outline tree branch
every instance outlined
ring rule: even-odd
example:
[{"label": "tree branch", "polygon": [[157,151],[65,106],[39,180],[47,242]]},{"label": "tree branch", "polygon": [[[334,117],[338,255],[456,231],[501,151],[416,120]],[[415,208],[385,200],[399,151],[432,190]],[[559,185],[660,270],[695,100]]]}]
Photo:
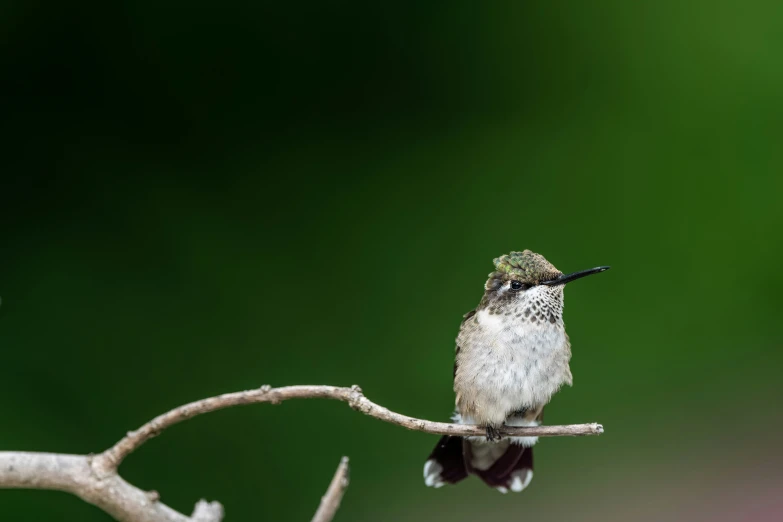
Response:
[{"label": "tree branch", "polygon": [[[128,455],[150,439],[158,435],[166,428],[195,416],[234,406],[261,403],[278,404],[283,401],[293,399],[320,398],[333,399],[348,403],[353,409],[372,417],[412,430],[441,435],[470,436],[485,436],[485,429],[477,426],[435,422],[414,418],[394,412],[367,399],[358,386],[342,387],[319,385],[307,385],[272,388],[266,385],[258,389],[226,394],[197,401],[178,407],[155,418],[135,431],[129,433],[116,444],[98,457],[109,468],[116,468]],[[558,426],[518,427],[506,427],[498,430],[501,436],[570,436],[595,435],[603,433],[603,427],[598,423]]]},{"label": "tree branch", "polygon": [[128,483],[115,473],[101,474],[93,466],[93,458],[89,456],[31,452],[0,452],[0,488],[16,488],[56,490],[72,493],[83,500],[100,508],[119,521],[150,522],[220,522],[223,514],[222,506],[218,502],[209,503],[201,500],[190,518],[159,502],[157,492],[146,492]]},{"label": "tree branch", "polygon": [[[234,406],[261,403],[277,404],[288,399],[321,398],[338,400],[346,403],[355,410],[383,421],[412,430],[441,435],[464,436],[485,436],[485,430],[478,426],[451,424],[418,419],[394,412],[367,399],[358,386],[344,387],[308,385],[273,388],[266,385],[258,389],[226,394],[197,401],[175,408],[153,419],[136,430],[129,433],[113,446],[101,453],[93,456],[27,452],[0,452],[0,488],[23,488],[57,490],[69,492],[102,509],[120,521],[147,522],[220,522],[224,512],[220,503],[200,501],[190,518],[161,503],[156,492],[145,492],[126,482],[118,475],[117,468],[129,454],[167,428],[195,416]],[[595,435],[603,433],[603,427],[598,423],[557,426],[519,427],[506,427],[499,430],[500,436],[568,436]],[[336,510],[347,483],[347,460],[341,463],[316,515],[323,511],[325,502]],[[326,522],[335,514],[326,510],[328,518],[316,519]]]},{"label": "tree branch", "polygon": [[329,486],[326,493],[322,498],[318,509],[313,517],[312,522],[331,522],[339,506],[346,489],[349,484],[349,476],[348,457],[343,456],[341,461]]}]

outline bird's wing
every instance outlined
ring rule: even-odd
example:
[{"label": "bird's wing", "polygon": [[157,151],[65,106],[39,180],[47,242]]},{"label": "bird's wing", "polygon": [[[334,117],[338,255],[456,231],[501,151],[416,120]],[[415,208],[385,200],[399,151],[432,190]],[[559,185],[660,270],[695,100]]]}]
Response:
[{"label": "bird's wing", "polygon": [[[455,379],[458,367],[457,356],[460,351],[461,346],[457,342],[455,354],[455,359],[453,373],[453,377]],[[460,325],[460,329],[465,323],[467,321],[471,318],[476,314],[476,309],[470,311],[463,315],[463,318]]]}]

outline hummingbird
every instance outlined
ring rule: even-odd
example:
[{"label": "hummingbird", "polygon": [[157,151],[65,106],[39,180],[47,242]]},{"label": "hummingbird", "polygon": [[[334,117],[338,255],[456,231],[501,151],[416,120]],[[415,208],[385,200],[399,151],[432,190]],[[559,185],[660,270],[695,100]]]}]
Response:
[{"label": "hummingbird", "polygon": [[563,322],[564,286],[571,281],[608,270],[606,265],[565,275],[539,254],[524,249],[494,259],[495,268],[484,285],[484,294],[477,308],[464,315],[457,338],[453,380],[456,410],[452,419],[459,424],[479,425],[485,429],[486,436],[476,437],[443,436],[424,464],[425,485],[435,487],[459,482],[471,474],[476,475],[488,485],[503,493],[523,491],[533,478],[533,447],[538,437],[499,437],[498,429],[503,426],[539,426],[543,419],[543,408],[564,384],[572,385],[572,374],[569,367],[571,355],[570,341]]}]

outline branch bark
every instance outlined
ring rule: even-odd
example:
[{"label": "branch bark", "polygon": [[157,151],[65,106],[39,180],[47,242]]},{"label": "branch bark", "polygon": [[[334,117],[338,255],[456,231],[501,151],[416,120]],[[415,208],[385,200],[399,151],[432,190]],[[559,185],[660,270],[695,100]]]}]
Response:
[{"label": "branch bark", "polygon": [[103,474],[94,467],[94,460],[91,456],[31,452],[0,452],[0,488],[21,488],[65,491],[74,494],[83,500],[100,508],[113,517],[121,521],[156,522],[220,522],[223,515],[223,508],[218,502],[208,503],[200,500],[191,517],[182,514],[160,502],[156,492],[146,492],[128,483],[116,473]]},{"label": "branch bark", "polygon": [[[128,455],[150,439],[158,435],[166,428],[195,416],[234,406],[261,403],[277,404],[290,399],[325,398],[337,400],[348,403],[353,409],[372,417],[412,430],[441,435],[472,436],[485,436],[485,430],[477,426],[451,424],[418,419],[394,412],[367,399],[359,386],[341,387],[318,385],[307,385],[272,388],[265,385],[258,389],[226,394],[197,401],[178,407],[155,418],[135,431],[129,433],[116,444],[97,457],[108,468],[116,468]],[[501,436],[573,436],[603,434],[603,427],[597,423],[559,426],[517,427],[508,427],[498,430]]]},{"label": "branch bark", "polygon": [[[477,426],[443,423],[419,419],[396,413],[367,399],[358,386],[344,387],[308,385],[273,388],[266,385],[258,389],[226,394],[197,401],[178,407],[156,417],[136,430],[129,433],[109,449],[95,456],[26,452],[0,452],[0,488],[23,488],[67,491],[102,509],[119,521],[150,522],[221,522],[223,515],[222,506],[217,502],[200,501],[191,516],[184,515],[161,503],[156,492],[146,492],[124,481],[116,470],[127,456],[167,428],[195,416],[234,406],[261,403],[277,404],[289,399],[320,398],[332,399],[347,403],[354,410],[383,421],[412,430],[441,435],[466,436],[484,436],[485,430]],[[507,427],[499,430],[500,436],[572,436],[603,434],[603,427],[598,423],[559,426]],[[340,465],[324,500],[331,499],[328,506],[338,506],[347,482],[347,460]],[[323,501],[316,518],[324,506]]]},{"label": "branch bark", "polygon": [[349,476],[348,457],[343,456],[341,461],[329,486],[326,493],[322,498],[318,509],[313,517],[312,522],[331,522],[335,515],[339,507],[343,496],[349,484]]}]

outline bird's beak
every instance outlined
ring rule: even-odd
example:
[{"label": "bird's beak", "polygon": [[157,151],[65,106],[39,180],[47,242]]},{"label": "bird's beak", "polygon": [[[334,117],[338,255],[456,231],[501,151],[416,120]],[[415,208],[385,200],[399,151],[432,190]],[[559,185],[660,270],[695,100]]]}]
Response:
[{"label": "bird's beak", "polygon": [[602,266],[564,275],[552,280],[540,282],[541,285],[555,286],[564,284],[586,276],[602,272],[608,270],[610,266]]}]

